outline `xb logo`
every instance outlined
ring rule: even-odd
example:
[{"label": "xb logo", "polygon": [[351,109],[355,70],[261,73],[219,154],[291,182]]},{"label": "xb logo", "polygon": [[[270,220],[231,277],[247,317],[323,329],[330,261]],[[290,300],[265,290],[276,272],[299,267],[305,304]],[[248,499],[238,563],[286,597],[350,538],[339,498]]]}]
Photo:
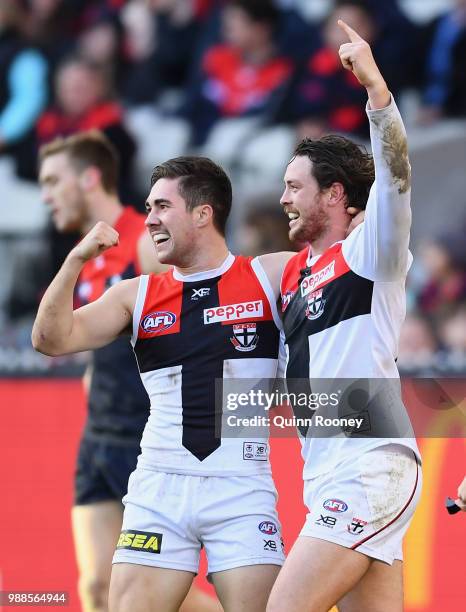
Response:
[{"label": "xb logo", "polygon": [[191,300],[197,300],[200,298],[205,297],[210,295],[210,289],[208,286],[207,288],[203,288],[197,289],[193,288],[192,290],[193,292],[191,298]]}]

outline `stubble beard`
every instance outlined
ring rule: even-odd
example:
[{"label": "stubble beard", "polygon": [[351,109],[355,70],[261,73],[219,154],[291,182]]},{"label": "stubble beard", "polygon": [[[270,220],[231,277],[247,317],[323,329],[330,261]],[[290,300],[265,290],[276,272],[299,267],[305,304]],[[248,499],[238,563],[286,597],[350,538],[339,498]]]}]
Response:
[{"label": "stubble beard", "polygon": [[320,195],[317,195],[312,208],[306,216],[301,215],[300,218],[299,224],[295,229],[291,229],[289,233],[289,237],[291,241],[303,243],[312,243],[322,238],[329,230],[330,223],[328,214],[325,210],[320,199]]}]

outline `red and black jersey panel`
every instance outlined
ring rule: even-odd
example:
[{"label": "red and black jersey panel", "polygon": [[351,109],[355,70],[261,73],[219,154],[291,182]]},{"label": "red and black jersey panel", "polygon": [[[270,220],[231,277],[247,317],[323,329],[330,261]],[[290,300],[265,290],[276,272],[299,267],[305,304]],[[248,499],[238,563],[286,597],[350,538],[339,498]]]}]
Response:
[{"label": "red and black jersey panel", "polygon": [[309,378],[309,342],[312,342],[312,336],[324,332],[343,321],[371,313],[373,282],[358,275],[349,268],[342,254],[342,243],[337,243],[327,250],[318,260],[314,266],[307,266],[308,249],[301,251],[288,262],[283,275],[281,289],[284,332],[289,349],[289,360],[287,368],[287,378]]},{"label": "red and black jersey panel", "polygon": [[274,322],[268,299],[251,266],[250,258],[236,257],[235,262],[222,276],[193,282],[182,282],[175,279],[172,271],[150,278],[135,348],[136,355],[141,373],[181,365],[182,378],[181,387],[182,407],[182,445],[202,461],[220,446],[221,440],[215,436],[215,381],[224,377],[225,362],[247,358],[262,359],[278,359],[279,332]]}]

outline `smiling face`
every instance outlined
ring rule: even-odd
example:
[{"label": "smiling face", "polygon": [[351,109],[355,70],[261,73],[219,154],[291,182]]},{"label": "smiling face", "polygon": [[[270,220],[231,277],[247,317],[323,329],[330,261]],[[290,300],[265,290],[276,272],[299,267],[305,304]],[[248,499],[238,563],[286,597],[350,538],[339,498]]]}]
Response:
[{"label": "smiling face", "polygon": [[39,180],[41,187],[42,200],[50,207],[53,223],[59,232],[81,231],[85,224],[87,219],[83,189],[80,184],[80,176],[72,166],[66,153],[62,152],[45,157],[42,162],[39,173]]},{"label": "smiling face", "polygon": [[312,162],[306,156],[297,156],[289,163],[284,177],[285,189],[280,201],[290,220],[289,225],[289,240],[300,242],[312,242],[318,239],[328,231],[330,223],[329,214],[325,206],[325,197],[312,173]]},{"label": "smiling face", "polygon": [[147,214],[146,225],[156,247],[157,257],[161,263],[170,264],[182,268],[189,266],[196,252],[197,236],[195,221],[196,208],[188,210],[184,199],[180,194],[178,188],[180,178],[173,179],[161,178],[155,182],[151,190],[146,203]]}]

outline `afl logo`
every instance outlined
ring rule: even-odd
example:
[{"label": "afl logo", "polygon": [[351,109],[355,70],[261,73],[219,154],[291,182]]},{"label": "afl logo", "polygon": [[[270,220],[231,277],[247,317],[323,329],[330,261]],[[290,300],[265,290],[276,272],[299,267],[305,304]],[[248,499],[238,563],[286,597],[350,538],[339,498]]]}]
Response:
[{"label": "afl logo", "polygon": [[150,313],[144,317],[140,324],[143,331],[147,333],[154,334],[159,333],[168,329],[174,325],[176,321],[176,316],[174,313],[167,311],[157,311],[159,312]]},{"label": "afl logo", "polygon": [[258,527],[261,532],[267,535],[272,535],[276,534],[278,530],[277,529],[276,525],[271,521],[264,521],[260,523]]},{"label": "afl logo", "polygon": [[348,510],[348,506],[344,501],[337,499],[329,499],[325,501],[324,500],[323,507],[327,510],[333,512],[342,513],[347,511]]}]

